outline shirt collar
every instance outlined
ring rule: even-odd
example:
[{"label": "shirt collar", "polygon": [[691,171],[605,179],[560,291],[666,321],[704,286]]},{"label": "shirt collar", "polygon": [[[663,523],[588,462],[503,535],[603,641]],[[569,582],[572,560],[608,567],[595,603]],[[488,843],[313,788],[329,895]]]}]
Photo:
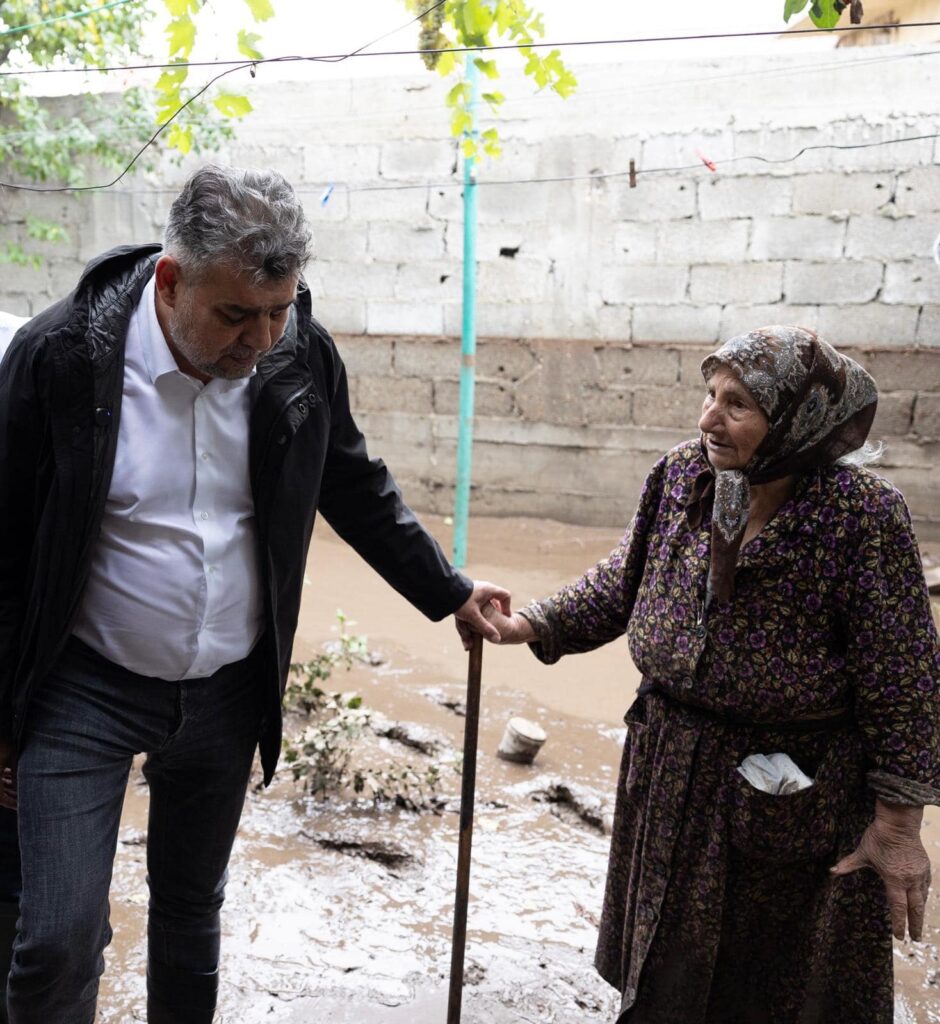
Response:
[{"label": "shirt collar", "polygon": [[147,371],[153,384],[162,376],[180,371],[168,346],[156,313],[155,292],[155,277],[151,277],[142,294],[139,308],[142,315],[139,322],[139,327],[143,357]]}]

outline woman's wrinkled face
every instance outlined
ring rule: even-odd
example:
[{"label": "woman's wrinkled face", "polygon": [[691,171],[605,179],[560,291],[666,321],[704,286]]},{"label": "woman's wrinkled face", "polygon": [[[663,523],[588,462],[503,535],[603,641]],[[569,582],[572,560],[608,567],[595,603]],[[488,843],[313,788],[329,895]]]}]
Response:
[{"label": "woman's wrinkled face", "polygon": [[730,368],[722,366],[717,369],[708,380],[702,415],[698,423],[711,465],[716,470],[744,469],[769,431],[768,419],[746,387]]}]

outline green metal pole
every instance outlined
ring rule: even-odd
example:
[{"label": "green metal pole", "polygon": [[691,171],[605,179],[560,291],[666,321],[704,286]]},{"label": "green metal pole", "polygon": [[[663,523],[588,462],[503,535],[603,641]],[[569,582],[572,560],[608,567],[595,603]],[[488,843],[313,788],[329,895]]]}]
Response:
[{"label": "green metal pole", "polygon": [[[474,173],[475,157],[471,156],[464,159],[464,179],[463,202],[464,209],[462,329],[457,460],[453,550],[453,563],[458,569],[466,565],[473,434],[476,336],[476,247],[477,225],[477,187]],[[467,77],[471,91],[469,111],[474,120],[478,99],[478,70],[475,63],[476,53],[467,53]]]}]

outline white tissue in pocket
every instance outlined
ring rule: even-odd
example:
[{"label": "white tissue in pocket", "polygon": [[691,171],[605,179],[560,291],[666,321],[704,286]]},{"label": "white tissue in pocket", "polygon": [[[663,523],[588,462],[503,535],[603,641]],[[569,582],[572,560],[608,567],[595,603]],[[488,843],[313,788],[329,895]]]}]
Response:
[{"label": "white tissue in pocket", "polygon": [[760,791],[774,795],[788,795],[809,787],[813,785],[813,779],[809,778],[785,753],[774,753],[769,755],[753,754],[745,758],[737,770],[750,784]]}]

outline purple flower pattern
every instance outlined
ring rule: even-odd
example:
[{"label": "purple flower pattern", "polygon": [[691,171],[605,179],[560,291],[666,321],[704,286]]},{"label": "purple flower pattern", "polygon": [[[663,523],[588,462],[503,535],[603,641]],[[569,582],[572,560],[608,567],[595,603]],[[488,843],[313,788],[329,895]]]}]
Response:
[{"label": "purple flower pattern", "polygon": [[[698,441],[671,450],[653,469],[644,486],[638,511],[617,550],[540,606],[543,625],[533,651],[544,661],[595,648],[624,634],[647,691],[631,706],[618,791],[609,869],[596,958],[598,969],[622,994],[621,1024],[712,1024],[751,1019],[776,1024],[890,1024],[893,1018],[891,941],[882,882],[870,871],[832,880],[827,867],[854,847],[871,817],[874,797],[865,773],[907,780],[940,799],[940,652],[906,505],[893,486],[864,468],[825,466],[799,479],[795,494],[738,557],[733,598],[703,611],[712,527],[708,514],[696,531],[687,527],[684,504],[703,465]],[[748,753],[787,752],[816,782],[792,797],[771,797],[750,788],[734,769]],[[794,730],[794,719],[821,719],[849,709],[850,723],[837,730]]]}]

